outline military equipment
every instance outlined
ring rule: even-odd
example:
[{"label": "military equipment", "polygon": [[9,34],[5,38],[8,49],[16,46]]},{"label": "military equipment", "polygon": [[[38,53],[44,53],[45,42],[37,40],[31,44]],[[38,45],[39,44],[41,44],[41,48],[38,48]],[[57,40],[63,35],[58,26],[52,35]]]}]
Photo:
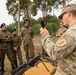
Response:
[{"label": "military equipment", "polygon": [[24,71],[28,70],[28,68],[29,68],[34,65],[35,65],[35,64],[40,58],[40,56],[37,56],[35,57],[27,62],[26,62],[19,67],[12,71],[11,74],[12,75],[21,75],[25,72]]},{"label": "military equipment", "polygon": [[[48,72],[51,74],[55,73],[56,69],[54,69],[54,70],[50,72],[50,71],[49,70],[46,66],[42,60],[43,60],[41,57],[41,55],[37,56],[36,56],[31,59],[27,62],[23,63],[22,65],[11,72],[11,75],[21,75],[31,67],[35,66],[36,65],[37,67],[36,63],[40,60]],[[54,63],[57,67],[56,63],[55,63],[52,61],[50,61],[54,66]],[[48,60],[49,61],[49,59],[45,59]]]}]

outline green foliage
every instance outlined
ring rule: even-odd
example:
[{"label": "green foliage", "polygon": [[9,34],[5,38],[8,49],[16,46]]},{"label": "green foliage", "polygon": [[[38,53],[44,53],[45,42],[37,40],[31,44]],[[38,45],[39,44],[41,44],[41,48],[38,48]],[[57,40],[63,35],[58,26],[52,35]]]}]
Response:
[{"label": "green foliage", "polygon": [[[47,26],[47,30],[48,30],[50,34],[55,33],[56,33],[57,29],[58,31],[59,25],[58,24],[48,23]],[[40,24],[36,24],[32,26],[33,30],[35,35],[39,35],[40,34],[40,30],[41,26]]]},{"label": "green foliage", "polygon": [[[47,17],[47,28],[51,35],[51,33],[54,33],[58,30],[60,21],[59,19],[56,18],[58,17],[49,15]],[[35,35],[39,35],[40,33],[40,27],[41,27],[40,23],[42,19],[41,17],[37,20],[36,20],[33,18],[31,18],[32,27],[35,34]],[[13,23],[6,27],[9,27],[7,28],[9,31],[13,28],[17,28],[15,29],[18,30],[18,21],[15,21],[17,22]],[[24,25],[23,21],[21,21],[20,24],[20,31]]]},{"label": "green foliage", "polygon": [[[53,33],[55,33],[59,27],[59,25],[58,24],[48,23],[47,26],[47,28],[50,34]],[[39,23],[37,24],[32,25],[33,31],[34,31],[34,35],[39,35],[40,34],[40,30],[41,26]],[[7,26],[7,30],[10,31],[14,28],[15,28],[14,24],[15,25],[17,24],[15,23],[13,24],[11,24]],[[23,26],[23,22],[19,23],[21,24],[21,29]],[[17,27],[16,26],[16,30],[19,30],[17,28],[19,27]]]},{"label": "green foliage", "polygon": [[48,23],[47,26],[47,28],[50,34],[53,33],[54,33],[58,30],[59,26],[58,24],[50,23]]},{"label": "green foliage", "polygon": [[40,30],[39,30],[41,26],[40,24],[36,24],[32,26],[33,30],[35,35],[39,35],[40,34]]},{"label": "green foliage", "polygon": [[10,33],[11,31],[14,27],[15,26],[11,24],[7,26],[7,29]]},{"label": "green foliage", "polygon": [[32,15],[35,16],[36,15],[38,10],[37,11],[37,7],[35,3],[33,6],[32,4],[31,11]]},{"label": "green foliage", "polygon": [[25,8],[28,6],[29,7],[31,3],[31,1],[29,0],[7,0],[6,5],[7,11],[8,9],[8,14],[12,15],[15,21],[17,19],[18,11],[18,1],[20,1],[20,12],[24,18],[25,14],[24,16],[25,12]]},{"label": "green foliage", "polygon": [[37,19],[36,21],[33,17],[31,20],[32,25],[38,24],[37,23]]}]

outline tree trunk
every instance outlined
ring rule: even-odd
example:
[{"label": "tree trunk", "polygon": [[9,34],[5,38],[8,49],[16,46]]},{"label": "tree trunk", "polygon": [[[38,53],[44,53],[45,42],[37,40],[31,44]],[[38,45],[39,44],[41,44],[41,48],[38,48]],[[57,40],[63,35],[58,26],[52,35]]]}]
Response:
[{"label": "tree trunk", "polygon": [[29,13],[28,5],[26,3],[25,13],[26,11],[26,17],[29,21],[30,27],[31,25],[31,23]]}]

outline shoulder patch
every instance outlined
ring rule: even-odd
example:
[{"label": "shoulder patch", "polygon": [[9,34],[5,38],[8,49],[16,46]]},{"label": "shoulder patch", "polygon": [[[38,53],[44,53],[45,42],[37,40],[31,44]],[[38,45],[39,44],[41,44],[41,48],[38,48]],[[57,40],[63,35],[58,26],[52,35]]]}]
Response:
[{"label": "shoulder patch", "polygon": [[56,46],[61,47],[67,44],[67,41],[63,38],[64,39],[60,39],[60,40],[56,42]]}]

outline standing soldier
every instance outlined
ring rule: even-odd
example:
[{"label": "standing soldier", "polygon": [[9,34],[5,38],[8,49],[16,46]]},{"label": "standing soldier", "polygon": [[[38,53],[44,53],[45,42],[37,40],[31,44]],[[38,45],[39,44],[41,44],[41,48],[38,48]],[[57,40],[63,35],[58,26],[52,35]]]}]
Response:
[{"label": "standing soldier", "polygon": [[47,29],[45,28],[41,28],[40,31],[42,32],[40,32],[42,36],[42,44],[45,50],[50,57],[52,59],[58,61],[58,66],[56,71],[56,75],[76,75],[76,47],[75,49],[76,45],[76,4],[71,4],[66,6],[65,6],[62,11],[61,15],[58,17],[61,19],[65,26],[69,26],[66,32],[58,39],[56,43],[55,43],[51,40],[51,36],[49,34]]},{"label": "standing soldier", "polygon": [[[4,70],[2,70],[1,65],[1,61],[3,60],[1,60],[2,48],[2,43],[0,38],[0,75],[3,75]],[[1,27],[0,30],[1,32]]]},{"label": "standing soldier", "polygon": [[23,63],[21,50],[20,48],[21,44],[21,40],[20,36],[17,35],[16,29],[12,29],[11,33],[12,31],[12,46],[13,50],[16,60],[17,65],[18,65],[16,55],[17,54],[20,66],[22,63]]},{"label": "standing soldier", "polygon": [[62,36],[63,33],[67,30],[63,23],[61,21],[60,26],[61,27],[57,30],[56,35],[58,37]]},{"label": "standing soldier", "polygon": [[6,24],[4,23],[1,24],[1,28],[2,30],[0,32],[0,37],[1,43],[0,47],[1,55],[0,54],[1,62],[1,70],[3,74],[4,70],[4,64],[5,54],[6,52],[7,56],[11,63],[12,69],[12,70],[16,68],[16,66],[14,62],[14,56],[11,45],[11,38],[10,31],[9,33],[6,29]]},{"label": "standing soldier", "polygon": [[29,22],[26,18],[24,21],[24,28],[22,28],[21,32],[21,36],[23,40],[23,45],[26,55],[27,62],[30,58],[33,58],[35,54],[34,53],[34,49],[33,40],[32,42],[33,36],[34,34],[32,29],[29,25]]}]

